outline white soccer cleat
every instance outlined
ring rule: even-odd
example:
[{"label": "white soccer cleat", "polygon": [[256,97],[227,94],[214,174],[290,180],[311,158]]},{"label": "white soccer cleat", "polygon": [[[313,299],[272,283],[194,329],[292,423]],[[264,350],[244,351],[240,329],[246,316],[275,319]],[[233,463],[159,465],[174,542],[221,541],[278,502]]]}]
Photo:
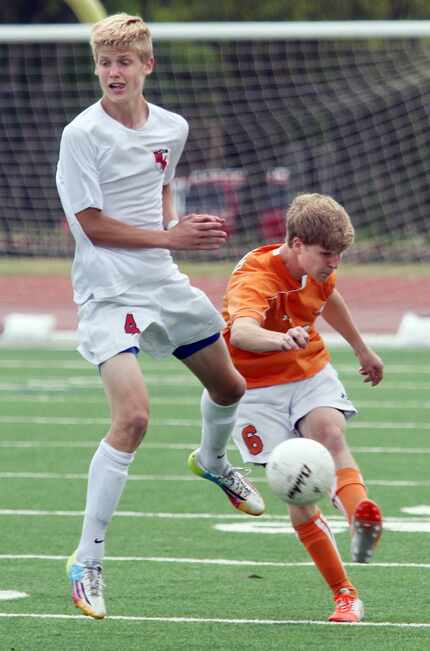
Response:
[{"label": "white soccer cleat", "polygon": [[102,619],[106,616],[106,612],[103,594],[103,589],[104,585],[102,577],[102,568],[100,564],[94,562],[81,564],[76,561],[76,552],[74,552],[67,561],[66,570],[69,579],[72,585],[72,598],[77,608],[79,608],[84,615],[97,619]]},{"label": "white soccer cleat", "polygon": [[209,480],[213,482],[221,488],[227,496],[232,505],[237,509],[250,515],[257,516],[262,515],[265,510],[265,504],[263,498],[255,487],[243,474],[243,469],[235,468],[231,468],[223,475],[216,475],[203,468],[198,461],[198,450],[194,450],[188,458],[188,466],[191,471],[198,476]]}]

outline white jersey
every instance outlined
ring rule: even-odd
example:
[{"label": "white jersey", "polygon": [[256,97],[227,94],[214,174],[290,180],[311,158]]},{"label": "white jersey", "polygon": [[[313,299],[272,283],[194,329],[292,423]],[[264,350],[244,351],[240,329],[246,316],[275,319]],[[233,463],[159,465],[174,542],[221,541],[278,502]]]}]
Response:
[{"label": "white jersey", "polygon": [[168,249],[155,248],[129,249],[94,245],[85,234],[76,217],[76,213],[88,208],[101,209],[104,214],[117,220],[144,229],[163,230],[162,205],[162,187],[172,181],[188,135],[188,124],[182,117],[150,103],[148,119],[142,129],[130,129],[111,117],[104,111],[100,100],[78,115],[63,131],[56,180],[61,202],[76,244],[72,273],[75,303],[82,304],[90,297],[100,300],[116,296],[149,278],[152,283],[178,272]]}]

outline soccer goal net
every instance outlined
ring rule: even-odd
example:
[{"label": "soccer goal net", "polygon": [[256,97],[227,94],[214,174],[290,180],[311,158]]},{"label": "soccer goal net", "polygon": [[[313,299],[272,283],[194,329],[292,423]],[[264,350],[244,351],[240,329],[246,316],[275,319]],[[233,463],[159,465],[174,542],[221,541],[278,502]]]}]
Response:
[{"label": "soccer goal net", "polygon": [[[190,122],[190,135],[175,181],[178,213],[209,212],[225,216],[232,237],[218,257],[235,258],[252,245],[283,239],[285,208],[298,192],[319,192],[333,195],[350,213],[357,231],[357,243],[350,255],[355,260],[399,262],[425,261],[430,259],[430,21],[387,23],[152,24],[157,64],[153,74],[147,81],[146,98],[183,115]],[[61,129],[82,109],[100,97],[90,55],[88,25],[0,27],[0,215],[0,255],[70,255],[72,248],[55,188],[55,173]]]}]

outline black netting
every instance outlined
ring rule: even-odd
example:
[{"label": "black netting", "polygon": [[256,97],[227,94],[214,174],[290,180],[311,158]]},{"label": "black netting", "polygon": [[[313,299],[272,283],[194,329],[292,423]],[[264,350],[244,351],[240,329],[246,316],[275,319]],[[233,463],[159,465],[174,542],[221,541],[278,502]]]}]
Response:
[{"label": "black netting", "polygon": [[[225,215],[232,235],[228,246],[215,257],[235,257],[254,244],[283,238],[283,218],[287,205],[298,192],[316,191],[331,194],[350,211],[357,232],[357,243],[350,257],[366,260],[409,261],[429,259],[430,219],[430,44],[426,39],[290,41],[155,42],[157,66],[145,89],[147,98],[185,116],[191,124],[190,138],[177,172],[177,204],[179,213],[202,211]],[[72,250],[55,187],[55,172],[61,128],[100,94],[87,43],[0,44],[0,255],[69,255]]]}]

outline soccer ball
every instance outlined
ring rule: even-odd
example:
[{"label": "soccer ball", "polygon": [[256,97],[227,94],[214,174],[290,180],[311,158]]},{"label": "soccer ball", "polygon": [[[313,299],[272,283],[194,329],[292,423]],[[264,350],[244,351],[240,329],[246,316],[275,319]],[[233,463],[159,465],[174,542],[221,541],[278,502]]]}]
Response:
[{"label": "soccer ball", "polygon": [[273,492],[281,499],[290,504],[298,506],[313,504],[320,500],[332,487],[335,477],[335,466],[332,456],[324,446],[313,440],[305,438],[293,438],[285,441],[276,446],[270,454],[266,468],[267,480]]}]

